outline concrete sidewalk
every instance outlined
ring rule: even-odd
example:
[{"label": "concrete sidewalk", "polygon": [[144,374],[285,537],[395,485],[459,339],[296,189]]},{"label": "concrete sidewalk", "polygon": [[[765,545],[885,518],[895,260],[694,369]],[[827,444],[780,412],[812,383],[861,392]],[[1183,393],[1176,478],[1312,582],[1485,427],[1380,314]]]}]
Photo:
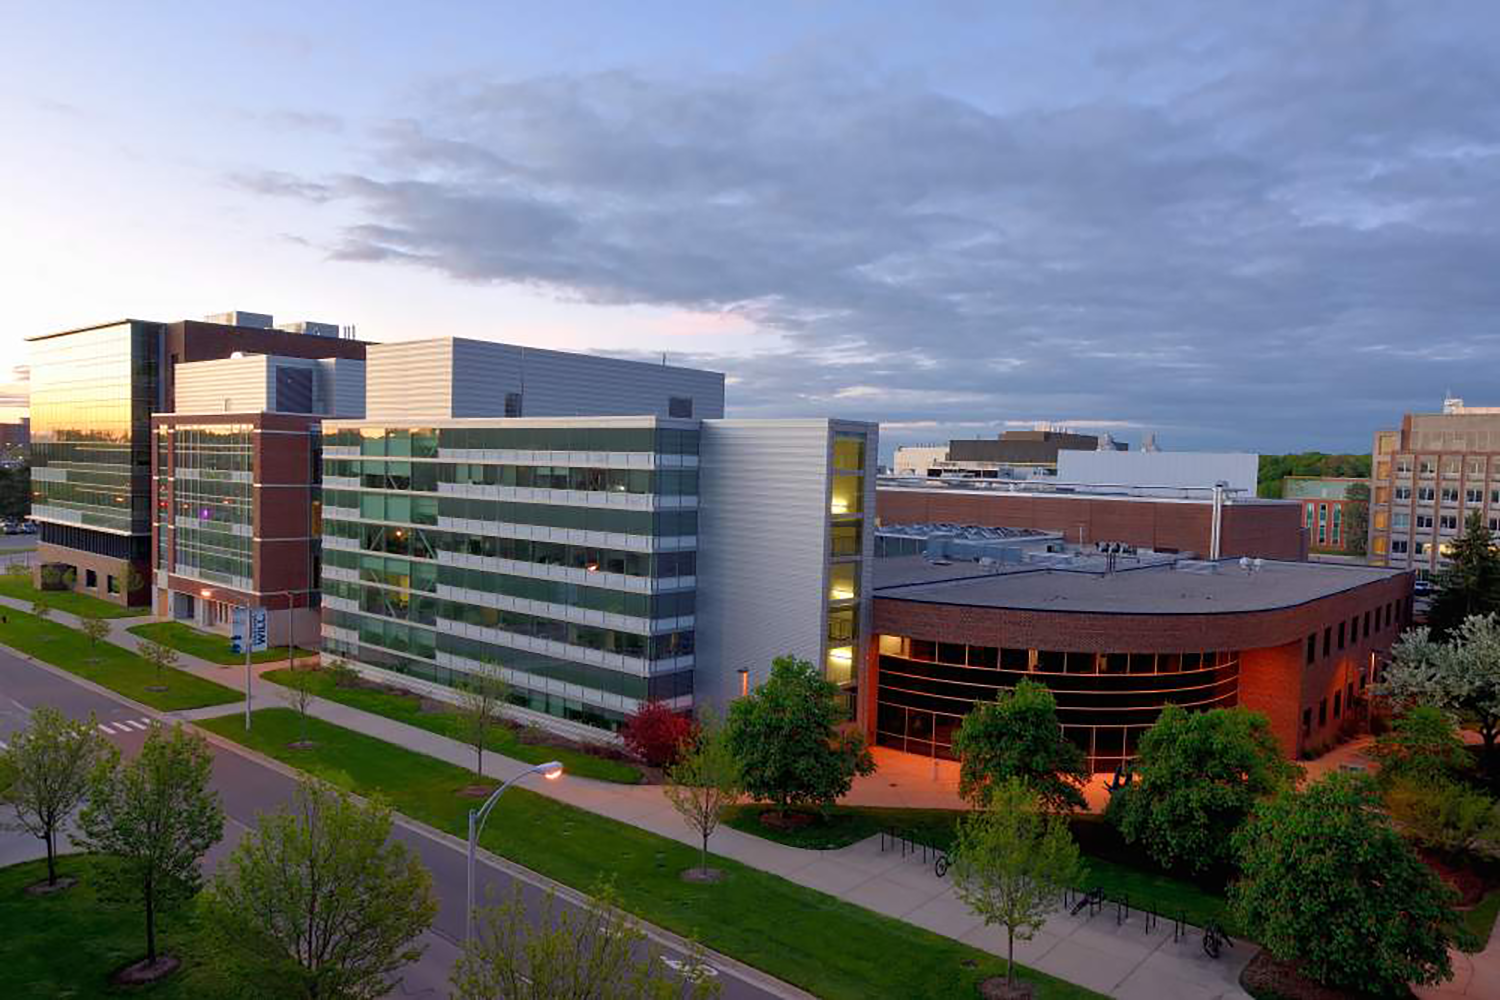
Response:
[{"label": "concrete sidewalk", "polygon": [[[1167,997],[1194,1000],[1247,996],[1238,986],[1238,974],[1255,952],[1254,945],[1236,941],[1218,961],[1207,958],[1201,947],[1201,931],[1191,927],[1178,938],[1169,920],[1148,928],[1141,912],[1120,913],[1108,905],[1094,915],[1071,916],[1059,909],[1031,942],[1017,942],[1016,959],[1030,967],[1113,996],[1151,1000]],[[866,908],[1003,956],[1006,949],[1004,931],[984,926],[955,895],[950,878],[937,878],[931,860],[895,849],[882,850],[879,836],[836,851],[811,851],[787,846],[724,827],[709,842],[715,853]],[[697,847],[695,837],[657,786],[630,786],[567,776],[559,782],[529,782],[529,789],[588,811]],[[854,798],[866,804],[957,808],[955,765],[939,760],[936,782],[930,765],[878,753],[882,767]],[[451,739],[324,699],[314,699],[309,714],[326,721],[464,768],[472,768],[473,749]],[[179,669],[243,691],[243,667],[227,667],[183,655]],[[492,753],[484,755],[487,776],[504,780],[523,772],[529,765]],[[186,721],[243,712],[243,702],[166,714]],[[147,619],[112,619],[110,640],[133,650],[139,638],[126,629]],[[253,693],[256,708],[283,706],[279,685],[258,680]],[[54,611],[53,619],[76,628],[76,616]],[[0,604],[30,610],[23,602],[0,597]],[[256,676],[285,662],[256,666]]]}]

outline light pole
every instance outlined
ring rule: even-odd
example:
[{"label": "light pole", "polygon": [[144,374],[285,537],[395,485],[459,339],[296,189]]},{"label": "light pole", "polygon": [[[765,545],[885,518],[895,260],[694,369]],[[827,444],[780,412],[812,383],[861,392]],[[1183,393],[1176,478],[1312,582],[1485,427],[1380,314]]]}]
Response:
[{"label": "light pole", "polygon": [[467,881],[465,945],[472,939],[475,901],[475,863],[477,839],[489,814],[502,794],[515,783],[534,773],[540,773],[550,780],[558,779],[563,774],[563,766],[560,762],[554,761],[533,766],[505,782],[494,791],[480,808],[469,810],[468,819]]},{"label": "light pole", "polygon": [[[253,673],[252,667],[253,645],[251,639],[252,609],[247,595],[243,606],[245,611],[243,631],[241,637],[245,652],[245,697],[244,718],[245,728],[247,732],[251,729],[251,704],[252,694],[251,689]],[[208,587],[199,592],[205,600],[212,598],[214,591]]]}]

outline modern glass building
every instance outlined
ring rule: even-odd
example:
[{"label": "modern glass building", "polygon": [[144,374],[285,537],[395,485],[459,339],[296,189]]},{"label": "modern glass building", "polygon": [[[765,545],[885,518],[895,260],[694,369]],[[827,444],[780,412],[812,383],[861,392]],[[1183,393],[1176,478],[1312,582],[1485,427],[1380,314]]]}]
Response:
[{"label": "modern glass building", "polygon": [[509,683],[513,702],[549,714],[611,728],[648,698],[680,707],[691,706],[694,681],[699,429],[697,421],[650,417],[470,419],[415,423],[325,421],[323,443],[323,649],[404,683],[453,690],[474,670],[492,666]]}]

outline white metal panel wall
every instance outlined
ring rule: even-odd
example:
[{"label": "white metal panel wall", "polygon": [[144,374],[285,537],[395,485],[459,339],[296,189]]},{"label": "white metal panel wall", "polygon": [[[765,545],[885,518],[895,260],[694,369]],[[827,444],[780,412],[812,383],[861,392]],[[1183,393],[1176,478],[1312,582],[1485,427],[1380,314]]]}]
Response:
[{"label": "white metal panel wall", "polygon": [[366,365],[362,359],[321,359],[318,364],[320,371],[321,408],[317,411],[334,417],[359,419],[365,417]]},{"label": "white metal panel wall", "polygon": [[724,410],[724,377],[722,373],[591,355],[530,348],[524,348],[519,356],[519,382],[524,382],[524,416],[652,415],[669,418],[669,397],[690,397],[693,402],[692,419],[722,419]]},{"label": "white metal panel wall", "polygon": [[[452,400],[452,417],[505,417],[505,394],[522,391],[521,370],[522,348],[513,345],[456,338],[453,342]],[[533,414],[531,406],[525,406],[522,415],[556,415],[539,411]]]},{"label": "white metal panel wall", "polygon": [[695,702],[722,708],[739,690],[738,668],[747,668],[752,688],[768,676],[772,659],[789,652],[823,667],[826,631],[829,506],[830,424],[828,420],[709,420],[701,425]]},{"label": "white metal panel wall", "polygon": [[369,420],[438,419],[453,416],[454,338],[437,338],[426,340],[368,345],[366,353],[365,380],[365,415]]},{"label": "white metal panel wall", "polygon": [[273,380],[270,359],[267,355],[248,355],[243,357],[181,363],[174,370],[175,412],[206,414],[233,412],[259,412],[272,408]]},{"label": "white metal panel wall", "polygon": [[1057,481],[1061,483],[1140,486],[1209,487],[1221,480],[1227,481],[1230,487],[1242,490],[1244,496],[1254,497],[1257,485],[1259,455],[1252,453],[1075,451],[1064,450],[1058,453]]}]

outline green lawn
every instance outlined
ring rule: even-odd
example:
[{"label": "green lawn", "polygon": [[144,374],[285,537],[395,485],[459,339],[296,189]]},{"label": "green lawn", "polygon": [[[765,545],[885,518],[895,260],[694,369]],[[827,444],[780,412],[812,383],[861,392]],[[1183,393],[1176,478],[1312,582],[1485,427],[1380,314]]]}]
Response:
[{"label": "green lawn", "polygon": [[68,998],[128,996],[170,1000],[226,995],[202,960],[204,953],[196,938],[191,907],[161,916],[158,925],[158,949],[183,959],[185,965],[170,977],[149,987],[112,988],[107,981],[112,972],[145,956],[143,917],[138,909],[107,904],[96,898],[94,887],[97,862],[93,857],[70,855],[59,859],[59,874],[79,877],[80,885],[47,897],[29,897],[21,890],[46,878],[46,861],[35,861],[0,869],[0,940],[4,941],[4,961],[0,961],[0,997],[64,997]]},{"label": "green lawn", "polygon": [[[685,935],[697,935],[704,945],[757,967],[824,998],[960,998],[977,996],[978,981],[1003,972],[1002,959],[727,859],[712,860],[727,876],[716,886],[684,883],[679,872],[698,863],[695,848],[556,802],[519,787],[511,790],[491,816],[482,841],[489,850],[586,892],[603,876],[611,878],[624,906],[642,918]],[[308,721],[313,749],[293,750],[287,745],[299,738],[297,715],[283,708],[258,711],[250,734],[234,719],[210,719],[199,725],[364,795],[380,793],[401,813],[462,837],[466,813],[478,800],[455,793],[475,781],[471,772],[314,719]],[[1038,984],[1040,998],[1094,997],[1092,992],[1030,970],[1018,970],[1023,977]]]},{"label": "green lawn", "polygon": [[[460,735],[459,719],[455,712],[421,711],[419,698],[362,688],[341,688],[335,685],[330,675],[324,672],[316,672],[307,678],[319,697],[465,742]],[[640,769],[626,762],[606,759],[566,748],[523,742],[509,727],[496,727],[487,742],[487,750],[534,765],[558,759],[571,774],[617,783],[638,784],[643,776]],[[261,675],[266,679],[280,684],[286,675],[286,670],[274,670]]]},{"label": "green lawn", "polygon": [[158,683],[156,670],[138,655],[106,641],[93,644],[78,630],[9,608],[0,610],[0,642],[147,705],[168,711],[231,703],[242,700],[239,692],[179,670],[163,670],[164,691],[147,690]]},{"label": "green lawn", "polygon": [[[243,665],[244,654],[233,652],[228,636],[203,631],[179,622],[153,622],[130,627],[128,631],[143,638],[167,645],[185,654],[222,665]],[[288,652],[285,645],[254,653],[251,660],[256,663],[267,663],[287,660]],[[293,655],[298,658],[317,656],[315,651],[294,647]]]},{"label": "green lawn", "polygon": [[[1169,920],[1182,913],[1188,921],[1201,927],[1214,919],[1228,928],[1231,923],[1222,893],[1213,885],[1204,885],[1160,870],[1137,849],[1125,844],[1101,817],[1076,817],[1071,825],[1090,869],[1085,888],[1102,887],[1110,899],[1126,897],[1132,906],[1148,908]],[[728,826],[767,839],[809,849],[838,849],[879,834],[882,829],[899,828],[915,841],[946,850],[953,844],[955,824],[963,812],[952,810],[833,806],[827,821],[785,832],[763,826],[758,817],[767,808],[763,805],[746,805],[737,807],[726,820]]]},{"label": "green lawn", "polygon": [[1476,936],[1478,946],[1475,951],[1483,950],[1490,938],[1498,915],[1500,915],[1500,887],[1491,890],[1473,909],[1461,913],[1462,920],[1467,929]]},{"label": "green lawn", "polygon": [[51,591],[35,589],[29,575],[2,573],[0,577],[0,595],[30,603],[38,599],[56,610],[80,616],[90,614],[104,618],[131,617],[150,614],[149,608],[143,607],[128,608],[80,592],[65,590]]}]

